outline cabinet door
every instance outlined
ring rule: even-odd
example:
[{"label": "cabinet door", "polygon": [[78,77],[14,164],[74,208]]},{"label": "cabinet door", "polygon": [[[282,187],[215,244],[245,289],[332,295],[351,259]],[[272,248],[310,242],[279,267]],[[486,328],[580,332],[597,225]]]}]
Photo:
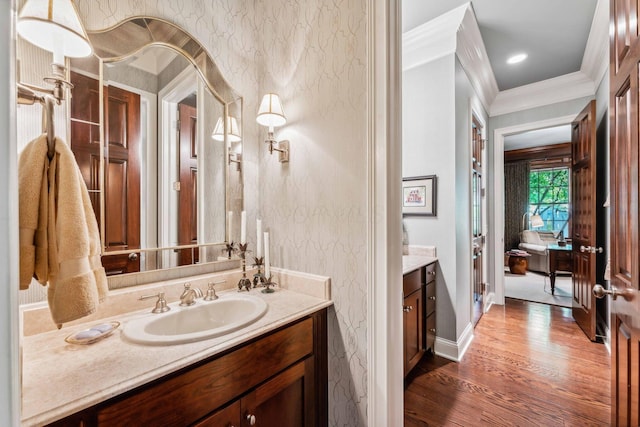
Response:
[{"label": "cabinet door", "polygon": [[313,394],[313,356],[303,361],[299,362],[271,379],[257,388],[242,399],[242,426],[279,427],[297,427],[314,425],[312,402]]},{"label": "cabinet door", "polygon": [[194,425],[194,427],[238,427],[242,424],[240,418],[241,412],[241,405],[239,400],[238,400],[224,408],[217,411]]},{"label": "cabinet door", "polygon": [[404,373],[406,377],[409,372],[418,362],[424,353],[424,344],[423,340],[424,334],[423,330],[424,314],[424,305],[423,289],[421,288],[404,298],[403,312],[404,316]]}]

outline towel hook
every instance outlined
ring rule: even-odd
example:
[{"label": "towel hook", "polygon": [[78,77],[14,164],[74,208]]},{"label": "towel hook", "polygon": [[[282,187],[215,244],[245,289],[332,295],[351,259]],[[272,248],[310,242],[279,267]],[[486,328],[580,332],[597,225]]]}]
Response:
[{"label": "towel hook", "polygon": [[56,102],[55,98],[50,95],[44,95],[43,98],[44,100],[43,105],[44,113],[43,115],[45,123],[43,123],[43,131],[46,132],[47,138],[47,145],[48,147],[47,154],[50,160],[53,158],[55,151],[55,140],[54,117],[54,106]]}]

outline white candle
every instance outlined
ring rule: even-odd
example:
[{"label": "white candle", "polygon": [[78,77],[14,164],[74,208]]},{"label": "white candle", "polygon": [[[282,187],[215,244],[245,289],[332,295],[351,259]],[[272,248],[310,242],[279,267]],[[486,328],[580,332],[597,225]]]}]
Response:
[{"label": "white candle", "polygon": [[260,259],[263,255],[263,242],[262,227],[262,223],[261,219],[257,219],[256,222],[257,241],[256,246],[256,257]]},{"label": "white candle", "polygon": [[245,245],[246,241],[246,211],[242,211],[241,214],[241,230],[240,243]]},{"label": "white candle", "polygon": [[264,232],[264,253],[265,251],[264,257],[265,275],[268,279],[271,275],[270,264],[270,251],[269,247],[270,243],[269,238],[269,234],[268,232]]},{"label": "white candle", "polygon": [[229,210],[227,220],[228,236],[227,234],[228,241],[230,244],[233,240],[232,235],[233,212]]}]

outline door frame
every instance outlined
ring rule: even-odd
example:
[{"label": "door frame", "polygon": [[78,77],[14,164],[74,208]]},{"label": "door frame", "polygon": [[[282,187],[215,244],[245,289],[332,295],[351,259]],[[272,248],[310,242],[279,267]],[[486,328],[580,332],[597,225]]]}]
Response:
[{"label": "door frame", "polygon": [[491,271],[493,277],[488,278],[493,281],[493,292],[487,296],[486,306],[490,307],[492,303],[500,305],[505,305],[504,284],[504,173],[496,173],[504,169],[504,138],[509,135],[549,127],[570,124],[576,117],[577,113],[573,115],[562,116],[543,120],[494,129],[493,145],[493,165],[492,169],[493,177],[491,181],[492,199],[491,207],[493,212],[490,216],[489,229],[493,231],[488,247],[488,252],[493,254],[493,267]]},{"label": "door frame", "polygon": [[[187,67],[163,88],[159,91],[157,99],[159,131],[157,140],[159,148],[157,152],[158,163],[157,168],[158,182],[166,183],[179,181],[176,167],[172,167],[172,161],[176,159],[177,133],[177,122],[178,118],[177,109],[177,103],[198,89],[198,84],[195,69]],[[159,185],[157,190],[159,207],[158,214],[158,247],[169,247],[177,245],[177,226],[172,230],[170,218],[176,218],[177,206],[177,196],[168,185]],[[161,269],[177,264],[177,254],[172,251],[163,251],[158,255]],[[172,237],[176,238],[172,243]]]},{"label": "door frame", "polygon": [[[469,113],[468,139],[472,147],[472,125],[474,118],[482,127],[482,138],[484,142],[484,148],[481,150],[482,154],[481,162],[483,165],[482,179],[485,190],[488,185],[488,145],[487,136],[488,134],[487,121],[482,113],[482,106],[478,101],[476,97],[469,100]],[[488,237],[488,197],[481,197],[481,234],[488,240],[483,243],[482,251],[483,255],[482,264],[482,278],[485,285],[488,281],[489,272],[488,268],[489,264]],[[471,303],[469,308],[471,322],[473,325],[474,317],[474,304],[473,300],[474,288],[474,282],[473,252],[472,251],[471,272],[472,283],[470,285],[470,299]],[[485,289],[483,295],[482,310],[483,314],[487,312],[490,307],[489,298]],[[473,228],[473,199],[470,204],[471,208],[471,228]],[[472,165],[470,168],[470,180],[472,180]],[[470,247],[473,248],[473,238],[471,236]],[[473,197],[473,188],[470,192],[470,197]]]}]

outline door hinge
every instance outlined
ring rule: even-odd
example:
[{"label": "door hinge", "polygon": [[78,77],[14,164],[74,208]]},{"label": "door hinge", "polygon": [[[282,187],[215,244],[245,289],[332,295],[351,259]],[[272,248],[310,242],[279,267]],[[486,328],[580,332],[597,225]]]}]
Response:
[{"label": "door hinge", "polygon": [[181,187],[181,185],[180,181],[177,181],[173,183],[173,189],[176,191],[180,191]]}]

